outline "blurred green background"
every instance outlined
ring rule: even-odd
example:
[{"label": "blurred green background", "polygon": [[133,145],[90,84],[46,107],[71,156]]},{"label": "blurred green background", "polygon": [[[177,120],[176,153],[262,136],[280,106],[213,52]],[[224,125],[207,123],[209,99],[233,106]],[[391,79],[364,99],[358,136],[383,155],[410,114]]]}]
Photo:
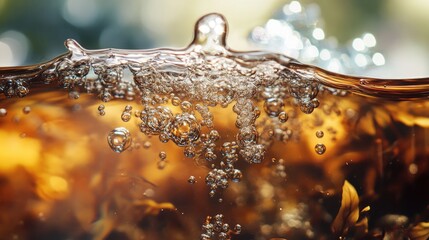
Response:
[{"label": "blurred green background", "polygon": [[[25,0],[0,0],[0,66],[31,64],[45,61],[66,51],[63,43],[66,38],[73,38],[86,48],[127,48],[132,49],[162,47],[184,47],[192,40],[194,22],[202,15],[212,12],[219,12],[226,16],[230,25],[228,44],[233,48],[239,50],[256,49],[248,42],[248,35],[252,28],[262,25],[279,9],[290,1],[278,0],[146,0],[141,1],[133,0],[114,1],[110,0],[39,0],[35,1]],[[372,32],[378,40],[378,49],[384,53],[386,58],[386,65],[380,69],[372,70],[370,74],[384,77],[429,76],[429,0],[424,0],[301,0],[301,4],[316,3],[320,5],[327,36],[336,36],[342,44],[364,32]]]}]

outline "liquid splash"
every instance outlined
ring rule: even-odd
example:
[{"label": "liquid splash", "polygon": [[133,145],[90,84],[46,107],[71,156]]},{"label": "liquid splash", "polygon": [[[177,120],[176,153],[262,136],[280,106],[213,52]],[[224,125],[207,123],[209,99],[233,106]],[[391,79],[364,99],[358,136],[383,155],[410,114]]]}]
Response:
[{"label": "liquid splash", "polygon": [[[186,48],[179,50],[166,48],[143,50],[131,50],[111,49],[89,50],[83,48],[74,40],[68,39],[65,44],[69,52],[43,64],[21,67],[0,67],[0,93],[6,97],[24,97],[32,90],[45,89],[49,87],[58,87],[95,93],[105,102],[113,98],[134,99],[138,96],[147,101],[152,101],[151,95],[175,93],[197,100],[211,101],[217,104],[226,104],[241,97],[249,97],[261,87],[273,88],[278,86],[284,92],[288,92],[300,102],[309,111],[315,104],[311,102],[321,88],[329,88],[334,93],[344,90],[367,96],[390,98],[397,100],[412,99],[428,96],[429,78],[413,79],[382,79],[352,76],[334,73],[309,65],[303,64],[284,55],[260,51],[248,52],[239,52],[232,50],[226,45],[227,23],[224,17],[218,14],[210,14],[201,18],[196,24],[194,41]],[[124,77],[124,72],[132,72],[132,79]]]}]

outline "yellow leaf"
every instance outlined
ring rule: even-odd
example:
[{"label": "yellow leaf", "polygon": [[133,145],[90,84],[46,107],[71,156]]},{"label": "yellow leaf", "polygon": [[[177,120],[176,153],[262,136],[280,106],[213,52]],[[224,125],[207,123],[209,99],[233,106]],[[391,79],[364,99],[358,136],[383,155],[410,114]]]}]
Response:
[{"label": "yellow leaf", "polygon": [[331,229],[333,233],[339,236],[343,236],[346,235],[350,227],[354,226],[357,221],[359,217],[359,198],[357,193],[354,187],[346,180],[344,183],[343,188],[341,204],[339,211],[332,224]]},{"label": "yellow leaf", "polygon": [[409,235],[410,239],[413,240],[425,240],[429,239],[429,222],[420,222],[420,223],[411,228]]}]

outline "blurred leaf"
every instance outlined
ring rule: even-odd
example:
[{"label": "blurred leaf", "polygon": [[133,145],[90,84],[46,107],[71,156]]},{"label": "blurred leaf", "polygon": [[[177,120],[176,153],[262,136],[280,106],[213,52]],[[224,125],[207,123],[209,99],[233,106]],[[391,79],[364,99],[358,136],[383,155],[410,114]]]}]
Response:
[{"label": "blurred leaf", "polygon": [[333,233],[339,236],[343,236],[346,235],[350,227],[354,226],[357,221],[359,217],[359,198],[357,193],[354,187],[346,180],[344,183],[343,188],[341,204],[339,211],[332,224],[331,229]]},{"label": "blurred leaf", "polygon": [[410,229],[409,236],[411,240],[425,240],[429,239],[429,222],[420,222],[420,223],[416,225]]},{"label": "blurred leaf", "polygon": [[361,210],[360,213],[359,220],[354,226],[355,236],[353,237],[359,238],[363,238],[368,232],[368,218],[367,216],[370,210],[370,206],[367,206]]},{"label": "blurred leaf", "polygon": [[138,207],[142,207],[145,208],[144,215],[158,215],[160,211],[167,210],[175,210],[175,206],[171,203],[167,202],[162,203],[158,203],[150,199],[147,199],[143,200],[139,200],[134,202],[134,205]]}]

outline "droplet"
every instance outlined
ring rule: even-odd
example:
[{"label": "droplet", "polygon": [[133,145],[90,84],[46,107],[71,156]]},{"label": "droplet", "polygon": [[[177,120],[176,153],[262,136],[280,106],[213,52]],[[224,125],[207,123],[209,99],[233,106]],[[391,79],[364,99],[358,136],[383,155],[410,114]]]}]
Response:
[{"label": "droplet", "polygon": [[316,143],[315,149],[316,153],[320,155],[324,154],[326,150],[326,146],[324,144],[318,143],[317,145]]},{"label": "droplet", "polygon": [[266,100],[264,104],[264,109],[267,114],[271,117],[278,117],[279,115],[283,110],[284,104],[282,99],[276,98],[270,98]]},{"label": "droplet", "polygon": [[227,23],[224,17],[218,14],[208,14],[199,19],[196,25],[194,39],[193,44],[200,46],[202,51],[207,52],[216,52],[221,51],[226,44]]},{"label": "droplet", "polygon": [[324,132],[320,130],[316,131],[316,137],[318,138],[322,138],[324,136]]},{"label": "droplet", "polygon": [[191,184],[197,183],[196,182],[196,178],[194,176],[190,176],[188,179],[188,183]]},{"label": "droplet", "polygon": [[280,112],[278,116],[278,118],[281,123],[285,123],[288,119],[288,114],[285,112]]},{"label": "droplet", "polygon": [[0,117],[5,117],[7,114],[7,110],[4,108],[0,108]]},{"label": "droplet", "polygon": [[31,107],[29,106],[25,106],[22,110],[24,114],[29,114],[31,111]]},{"label": "droplet", "polygon": [[119,127],[114,129],[110,132],[109,133],[107,138],[109,145],[113,151],[120,153],[124,151],[130,147],[132,140],[131,135],[127,129],[123,127]]}]

